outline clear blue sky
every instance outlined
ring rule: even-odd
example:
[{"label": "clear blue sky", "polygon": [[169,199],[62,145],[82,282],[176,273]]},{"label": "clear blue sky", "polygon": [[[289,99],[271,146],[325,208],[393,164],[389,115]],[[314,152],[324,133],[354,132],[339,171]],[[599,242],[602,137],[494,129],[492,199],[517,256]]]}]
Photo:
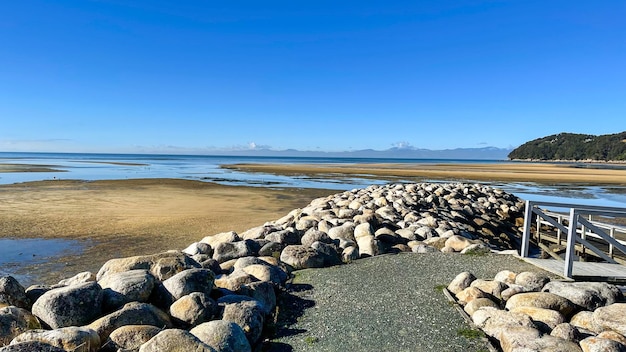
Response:
[{"label": "clear blue sky", "polygon": [[573,0],[487,1],[470,0],[404,1],[248,1],[70,0],[49,1],[3,1],[0,7],[0,151],[156,152],[191,151],[268,146],[275,149],[326,150],[386,149],[398,144],[433,149],[492,146],[513,148],[527,141],[559,132],[602,134],[626,131],[626,2],[622,0],[582,1]]}]

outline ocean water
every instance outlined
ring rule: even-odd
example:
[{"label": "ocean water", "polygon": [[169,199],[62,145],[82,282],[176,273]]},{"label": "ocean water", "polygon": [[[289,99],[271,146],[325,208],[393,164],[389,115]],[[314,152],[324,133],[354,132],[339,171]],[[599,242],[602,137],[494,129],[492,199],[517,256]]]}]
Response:
[{"label": "ocean water", "polygon": [[[284,176],[261,173],[249,173],[221,168],[220,165],[243,163],[305,163],[328,164],[377,163],[501,163],[506,161],[488,160],[413,159],[347,158],[225,156],[122,154],[35,153],[0,153],[0,164],[29,164],[44,165],[58,172],[32,172],[0,173],[0,184],[9,184],[33,181],[63,179],[95,180],[116,179],[165,178],[184,179],[211,182],[228,185],[241,185],[263,187],[323,188],[324,189],[347,190],[392,182],[457,182],[449,179],[399,178],[378,178],[335,175],[331,178],[310,176]],[[615,186],[605,187],[568,184],[548,185],[529,182],[479,182],[494,186],[528,200],[544,201],[617,207],[626,207],[626,187]],[[470,179],[465,182],[478,182]]]}]

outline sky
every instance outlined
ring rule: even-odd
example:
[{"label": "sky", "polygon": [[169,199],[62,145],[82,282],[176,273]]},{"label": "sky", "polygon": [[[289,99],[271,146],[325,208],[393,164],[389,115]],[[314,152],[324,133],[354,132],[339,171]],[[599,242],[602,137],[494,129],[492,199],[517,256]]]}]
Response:
[{"label": "sky", "polygon": [[208,153],[212,150],[272,148],[319,151],[384,150],[395,146],[436,149],[495,147],[514,148],[530,140],[561,132],[596,134],[618,133],[626,130],[626,7],[624,0],[582,1],[574,0],[482,1],[478,0],[346,1],[257,1],[65,0],[53,1],[21,0],[0,3],[0,151],[89,152],[161,152]]}]

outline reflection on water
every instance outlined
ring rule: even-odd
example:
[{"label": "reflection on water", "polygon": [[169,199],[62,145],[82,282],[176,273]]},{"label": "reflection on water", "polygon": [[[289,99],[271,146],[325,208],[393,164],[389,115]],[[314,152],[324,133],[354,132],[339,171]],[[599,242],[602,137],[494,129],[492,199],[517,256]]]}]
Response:
[{"label": "reflection on water", "polygon": [[64,239],[20,238],[0,238],[0,276],[10,275],[14,277],[23,285],[31,284],[36,273],[28,272],[27,268],[36,266],[38,264],[44,264],[56,258],[69,254],[77,255],[82,252],[86,244],[80,241]]}]

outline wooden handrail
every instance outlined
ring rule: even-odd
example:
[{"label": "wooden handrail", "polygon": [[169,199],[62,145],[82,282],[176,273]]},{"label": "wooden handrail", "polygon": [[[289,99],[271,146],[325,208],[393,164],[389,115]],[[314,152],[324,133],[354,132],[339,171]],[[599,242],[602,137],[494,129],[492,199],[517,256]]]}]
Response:
[{"label": "wooden handrail", "polygon": [[[531,201],[527,199],[526,204],[521,251],[519,256],[528,257],[531,233],[532,218],[533,214],[537,215],[537,226],[544,224],[556,227],[560,235],[564,231],[567,235],[567,242],[564,275],[571,278],[575,245],[579,242],[584,248],[588,248],[601,258],[612,263],[617,263],[612,259],[614,247],[626,255],[626,242],[616,240],[614,236],[616,230],[626,233],[626,228],[584,219],[581,215],[598,215],[622,217],[626,217],[626,208],[581,205],[579,204],[532,201]],[[598,239],[602,239],[609,243],[609,256],[586,240],[587,236]],[[569,209],[569,216],[552,212],[539,209],[539,206],[557,208]],[[560,222],[561,218],[569,220],[567,228]],[[606,234],[603,230],[609,230],[611,234]]]}]

